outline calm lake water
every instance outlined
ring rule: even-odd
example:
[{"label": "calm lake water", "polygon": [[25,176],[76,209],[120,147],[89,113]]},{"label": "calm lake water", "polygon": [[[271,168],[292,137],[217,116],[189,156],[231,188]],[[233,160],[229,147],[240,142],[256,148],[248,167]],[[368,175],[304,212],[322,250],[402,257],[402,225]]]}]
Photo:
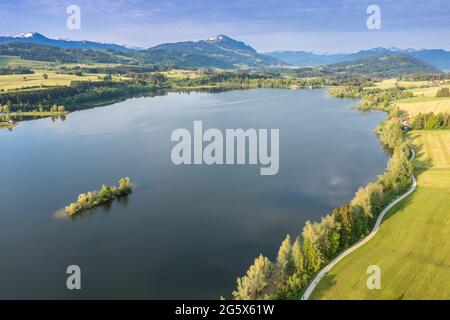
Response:
[{"label": "calm lake water", "polygon": [[[261,253],[273,259],[285,234],[297,235],[307,219],[318,220],[334,208],[350,200],[358,187],[365,185],[384,171],[388,159],[373,130],[385,115],[379,112],[363,113],[350,108],[356,102],[329,98],[325,90],[256,89],[213,94],[203,93],[180,94],[172,92],[165,96],[132,99],[109,106],[72,113],[65,121],[46,119],[22,122],[11,132],[0,130],[0,140],[2,173],[0,191],[0,298],[142,298],[146,299],[179,298],[185,299],[230,297],[237,276],[243,275],[255,257]],[[203,120],[203,128],[280,128],[280,172],[274,176],[260,176],[259,165],[235,166],[176,166],[171,162],[170,153],[174,143],[169,140],[172,130],[179,128],[193,129],[193,120]],[[136,185],[133,193],[125,199],[90,211],[74,219],[56,219],[55,213],[77,197],[80,193],[98,189],[102,183],[115,184],[123,176],[129,176]],[[82,290],[73,292],[66,289],[66,267],[73,264],[80,265],[82,274]]]}]

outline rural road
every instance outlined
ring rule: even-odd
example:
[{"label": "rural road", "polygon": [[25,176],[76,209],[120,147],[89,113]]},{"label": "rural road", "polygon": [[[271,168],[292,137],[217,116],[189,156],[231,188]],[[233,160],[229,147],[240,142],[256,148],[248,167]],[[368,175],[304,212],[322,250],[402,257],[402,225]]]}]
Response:
[{"label": "rural road", "polygon": [[[354,251],[361,247],[373,238],[378,231],[382,221],[387,212],[393,207],[405,198],[409,196],[416,188],[417,183],[415,178],[413,174],[413,182],[411,186],[407,192],[397,198],[386,207],[380,214],[370,234],[360,241],[342,253],[334,259],[326,266],[321,270],[309,285],[302,297],[301,300],[308,300],[310,296],[322,278],[339,262],[345,257]],[[415,151],[411,148],[411,155],[410,162],[415,158]]]}]

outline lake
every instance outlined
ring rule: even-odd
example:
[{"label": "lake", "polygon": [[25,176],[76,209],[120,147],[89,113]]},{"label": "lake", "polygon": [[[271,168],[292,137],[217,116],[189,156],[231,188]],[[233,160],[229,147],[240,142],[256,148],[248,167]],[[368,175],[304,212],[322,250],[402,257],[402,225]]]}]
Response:
[{"label": "lake", "polygon": [[[0,129],[0,139],[2,175],[0,191],[0,298],[28,298],[71,299],[75,298],[206,299],[230,298],[238,276],[242,276],[258,254],[262,253],[272,260],[286,234],[297,236],[306,220],[318,220],[334,208],[348,202],[358,188],[376,179],[385,169],[388,158],[374,132],[375,127],[386,115],[380,112],[363,113],[351,108],[355,101],[331,98],[325,90],[255,89],[217,93],[172,93],[162,96],[130,99],[113,105],[71,113],[65,121],[48,119],[20,122],[12,132]],[[173,165],[170,155],[174,142],[169,141],[172,131],[178,128],[192,129],[194,120],[201,120],[205,128],[231,129],[238,128],[278,128],[280,132],[280,151],[279,174],[271,176],[260,176],[260,165]],[[116,185],[120,177],[130,176],[135,186],[133,193],[126,198],[86,212],[72,219],[57,217],[63,207],[76,199],[80,193],[98,189],[103,183]],[[68,291],[66,287],[66,267],[74,264],[81,267],[81,290]]]}]

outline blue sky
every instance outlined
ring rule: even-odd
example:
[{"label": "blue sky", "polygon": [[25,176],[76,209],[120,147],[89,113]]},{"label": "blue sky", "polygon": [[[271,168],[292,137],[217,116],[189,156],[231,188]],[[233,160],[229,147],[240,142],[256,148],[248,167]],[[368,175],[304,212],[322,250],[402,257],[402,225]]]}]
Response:
[{"label": "blue sky", "polygon": [[[224,0],[220,1],[200,0],[148,0],[72,0],[68,1],[42,0],[22,0],[10,1],[0,0],[0,35],[8,35],[31,31],[36,31],[51,37],[119,43],[133,46],[148,47],[165,42],[205,39],[209,36],[222,33],[250,44],[259,51],[286,50],[300,50],[320,52],[347,52],[381,46],[407,48],[442,48],[450,50],[450,5],[448,0],[392,0],[388,1],[370,0],[313,1],[297,0]],[[70,30],[66,28],[66,7],[76,3],[81,9],[81,30]],[[366,26],[367,15],[366,10],[370,4],[377,4],[381,10],[381,30],[369,31]]]}]

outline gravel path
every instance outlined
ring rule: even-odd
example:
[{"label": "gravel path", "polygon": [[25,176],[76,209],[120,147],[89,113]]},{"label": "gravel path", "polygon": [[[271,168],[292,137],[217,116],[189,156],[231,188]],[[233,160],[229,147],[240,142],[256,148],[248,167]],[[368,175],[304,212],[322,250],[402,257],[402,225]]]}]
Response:
[{"label": "gravel path", "polygon": [[[410,195],[416,188],[417,183],[415,178],[413,175],[413,182],[409,190],[389,204],[380,214],[370,234],[360,241],[339,255],[320,271],[309,285],[302,297],[301,300],[308,300],[311,294],[314,290],[322,278],[340,261],[345,257],[365,244],[373,238],[378,231],[382,221],[387,212],[393,207],[401,201]],[[415,151],[411,148],[411,162],[415,157]]]}]

